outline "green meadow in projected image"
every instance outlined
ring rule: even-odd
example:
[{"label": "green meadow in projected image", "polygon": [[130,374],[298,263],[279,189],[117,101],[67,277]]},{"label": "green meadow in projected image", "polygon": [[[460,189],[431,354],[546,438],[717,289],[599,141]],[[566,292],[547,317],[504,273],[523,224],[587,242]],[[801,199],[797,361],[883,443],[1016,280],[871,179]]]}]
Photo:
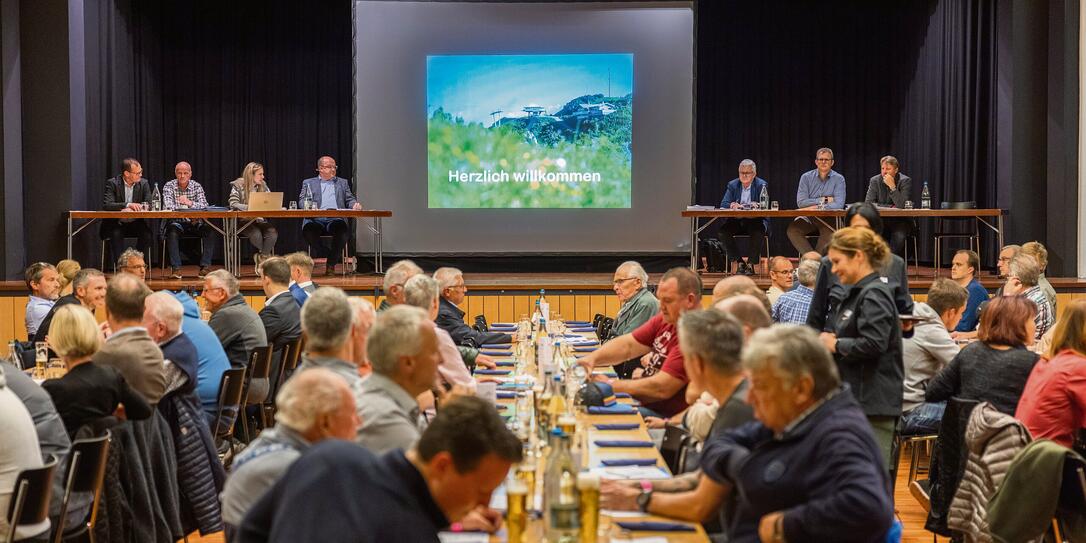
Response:
[{"label": "green meadow in projected image", "polygon": [[428,208],[630,208],[631,202],[633,54],[561,54],[557,55],[433,55],[427,57]]}]

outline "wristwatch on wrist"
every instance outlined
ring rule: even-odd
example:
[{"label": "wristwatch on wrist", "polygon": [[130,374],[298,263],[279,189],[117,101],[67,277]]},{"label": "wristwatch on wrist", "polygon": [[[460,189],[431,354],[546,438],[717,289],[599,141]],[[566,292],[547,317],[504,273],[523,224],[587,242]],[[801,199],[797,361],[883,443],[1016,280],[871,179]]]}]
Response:
[{"label": "wristwatch on wrist", "polygon": [[638,495],[637,502],[638,509],[642,512],[648,512],[649,503],[650,503],[653,491],[653,486],[651,481],[645,480],[640,481],[641,490],[641,494]]}]

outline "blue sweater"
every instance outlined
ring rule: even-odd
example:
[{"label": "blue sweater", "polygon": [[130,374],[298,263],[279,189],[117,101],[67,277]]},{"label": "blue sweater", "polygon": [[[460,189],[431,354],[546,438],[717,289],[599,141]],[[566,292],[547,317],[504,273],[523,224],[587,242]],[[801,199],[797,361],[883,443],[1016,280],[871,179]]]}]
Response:
[{"label": "blue sweater", "polygon": [[955,331],[967,332],[975,330],[979,323],[979,308],[981,304],[989,299],[988,292],[975,277],[967,286],[968,298],[965,311]]},{"label": "blue sweater", "polygon": [[215,415],[218,407],[218,398],[221,376],[230,366],[225,352],[217,336],[207,323],[200,319],[200,310],[194,299],[184,291],[173,293],[174,297],[179,300],[184,308],[184,317],[182,329],[195,348],[197,355],[197,379],[196,392],[200,399],[203,410],[210,415]]},{"label": "blue sweater", "polygon": [[701,461],[703,472],[715,482],[738,485],[740,492],[740,502],[734,516],[729,542],[758,542],[758,523],[762,516],[777,511],[784,511],[783,529],[785,541],[882,542],[893,521],[893,506],[889,491],[889,480],[867,418],[845,385],[794,427],[778,437],[760,422],[751,422],[712,438],[706,444]]}]

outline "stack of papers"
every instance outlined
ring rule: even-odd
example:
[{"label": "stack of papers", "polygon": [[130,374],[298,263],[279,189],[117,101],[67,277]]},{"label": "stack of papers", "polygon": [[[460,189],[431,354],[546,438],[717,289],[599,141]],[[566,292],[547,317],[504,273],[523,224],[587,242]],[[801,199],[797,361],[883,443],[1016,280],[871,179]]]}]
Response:
[{"label": "stack of papers", "polygon": [[718,209],[714,206],[708,205],[690,205],[685,208],[689,211],[709,211]]}]

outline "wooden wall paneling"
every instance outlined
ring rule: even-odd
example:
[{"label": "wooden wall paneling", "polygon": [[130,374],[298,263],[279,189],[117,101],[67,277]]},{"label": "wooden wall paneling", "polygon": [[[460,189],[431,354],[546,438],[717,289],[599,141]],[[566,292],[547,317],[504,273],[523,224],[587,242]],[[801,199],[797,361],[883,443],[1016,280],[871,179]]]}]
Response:
[{"label": "wooden wall paneling", "polygon": [[575,297],[575,310],[573,314],[568,316],[563,313],[567,321],[568,320],[583,320],[590,321],[592,317],[592,301],[590,295],[579,295]]},{"label": "wooden wall paneling", "polygon": [[483,300],[483,309],[482,314],[484,314],[488,323],[503,322],[499,316],[499,295],[492,295],[488,296],[485,296]]},{"label": "wooden wall paneling", "polygon": [[385,296],[381,295],[383,296],[366,296],[367,300],[368,299],[374,303],[375,308],[379,307],[382,302],[384,301],[385,297]]},{"label": "wooden wall paneling", "polygon": [[591,295],[592,303],[591,305],[592,309],[585,320],[591,321],[596,314],[600,314],[607,315],[607,298],[614,298],[614,296],[602,295]]},{"label": "wooden wall paneling", "polygon": [[514,296],[509,293],[510,292],[503,291],[498,301],[498,322],[516,323],[518,315],[515,314],[514,307]]},{"label": "wooden wall paneling", "polygon": [[513,298],[513,311],[514,309],[513,319],[519,320],[523,316],[531,316],[533,305],[532,297],[529,295],[515,295]]},{"label": "wooden wall paneling", "polygon": [[606,296],[606,305],[605,309],[604,314],[612,318],[616,317],[621,306],[617,296]]},{"label": "wooden wall paneling", "polygon": [[464,319],[471,327],[474,323],[474,315],[476,315],[474,306],[477,300],[480,296],[467,295],[458,307],[465,313]]},{"label": "wooden wall paneling", "polygon": [[253,310],[259,313],[264,307],[266,298],[263,296],[255,296],[247,297],[249,305],[251,306]]},{"label": "wooden wall paneling", "polygon": [[703,295],[702,298],[702,307],[704,308],[708,308],[712,306],[712,302],[713,298],[711,294],[709,295]]},{"label": "wooden wall paneling", "polygon": [[[13,298],[11,313],[13,317],[14,325],[14,338],[20,341],[28,341],[26,330],[25,316],[26,306],[30,299],[26,296],[21,296]],[[9,314],[5,312],[4,315]]]},{"label": "wooden wall paneling", "polygon": [[[13,318],[5,318],[0,324],[0,340],[4,346],[12,340],[16,338],[15,327],[17,321]],[[7,315],[14,316],[14,298],[5,297],[0,299],[0,315]],[[23,309],[25,312],[25,303]]]}]

